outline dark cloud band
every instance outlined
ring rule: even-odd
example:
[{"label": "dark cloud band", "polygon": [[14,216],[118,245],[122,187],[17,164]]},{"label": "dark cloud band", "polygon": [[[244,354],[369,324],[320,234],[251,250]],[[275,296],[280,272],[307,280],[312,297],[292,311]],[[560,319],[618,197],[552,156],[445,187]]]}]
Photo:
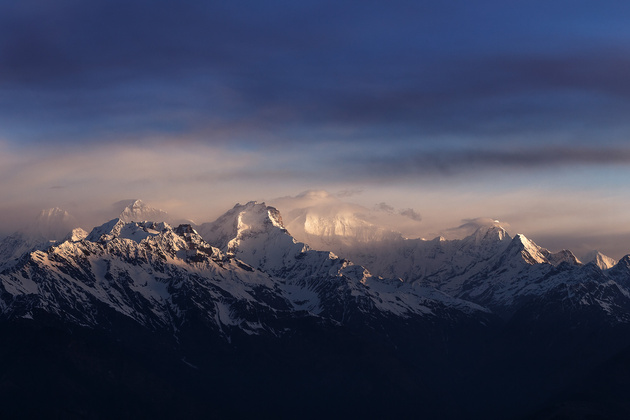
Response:
[{"label": "dark cloud band", "polygon": [[421,175],[432,176],[453,176],[470,172],[491,171],[501,171],[506,172],[522,170],[567,167],[585,165],[630,165],[630,148],[599,148],[569,147],[535,148],[526,149],[488,150],[460,150],[406,153],[392,156],[373,156],[360,160],[354,159],[351,164],[353,171],[367,177],[375,177],[384,179],[417,176]]}]

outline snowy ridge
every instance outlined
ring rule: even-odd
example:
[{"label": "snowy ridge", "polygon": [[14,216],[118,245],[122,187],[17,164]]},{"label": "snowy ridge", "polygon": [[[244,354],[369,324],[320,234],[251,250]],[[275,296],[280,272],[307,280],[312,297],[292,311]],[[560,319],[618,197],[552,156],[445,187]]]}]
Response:
[{"label": "snowy ridge", "polygon": [[[4,313],[13,316],[32,316],[33,310],[38,309],[67,318],[82,325],[96,326],[107,322],[102,317],[104,307],[122,314],[151,329],[165,329],[175,331],[186,321],[186,314],[197,313],[215,323],[220,332],[225,325],[237,326],[247,331],[260,329],[260,324],[250,322],[223,309],[244,301],[261,313],[274,311],[257,296],[262,290],[271,288],[272,284],[267,275],[252,271],[237,261],[223,258],[219,250],[210,246],[188,225],[172,229],[167,224],[149,222],[124,224],[118,218],[94,230],[87,239],[77,242],[67,241],[44,252],[36,251],[22,264],[1,275],[2,291],[11,297],[3,301]],[[286,310],[289,306],[280,302],[275,309]]]},{"label": "snowy ridge", "polygon": [[191,316],[213,326],[218,334],[228,338],[234,328],[249,334],[282,335],[286,329],[282,324],[296,317],[320,318],[341,324],[394,317],[440,317],[448,313],[447,319],[461,319],[488,312],[480,306],[448,296],[433,289],[373,277],[366,269],[327,252],[315,251],[296,241],[286,231],[276,210],[257,203],[247,203],[220,219],[219,226],[230,231],[210,226],[208,230],[225,238],[228,232],[235,237],[223,242],[223,249],[214,247],[200,236],[191,225],[181,225],[174,228],[163,222],[124,222],[117,218],[95,228],[87,235],[78,231],[64,242],[42,251],[32,252],[18,264],[0,274],[0,284],[2,316],[32,318],[42,311],[76,324],[94,327],[110,324],[111,313],[118,313],[149,329],[169,331],[174,334],[186,325]]},{"label": "snowy ridge", "polygon": [[[249,334],[283,335],[289,329],[286,323],[295,318],[319,319],[336,324],[375,325],[388,319],[441,320],[448,323],[471,318],[482,324],[493,313],[506,318],[521,308],[540,305],[574,311],[594,310],[612,322],[630,322],[630,255],[611,267],[605,256],[596,256],[592,263],[583,264],[568,250],[552,253],[520,234],[512,238],[500,225],[485,226],[460,240],[389,238],[348,249],[342,257],[332,252],[315,250],[290,235],[278,210],[263,203],[251,202],[243,205],[238,204],[214,222],[201,225],[197,230],[187,223],[174,227],[163,221],[127,221],[117,218],[92,229],[89,234],[81,229],[73,229],[61,243],[51,242],[39,248],[28,248],[22,237],[1,245],[13,249],[12,260],[5,259],[0,276],[0,318],[33,317],[42,311],[71,322],[94,327],[108,325],[114,312],[150,329],[165,330],[175,334],[192,319],[200,319],[228,340],[234,328]],[[23,246],[21,257],[15,258],[17,246]]]},{"label": "snowy ridge", "polygon": [[[288,296],[297,308],[305,307],[317,314],[328,314],[337,319],[344,319],[348,314],[339,312],[339,306],[348,309],[347,302],[343,302],[343,296],[350,297],[357,311],[364,312],[376,308],[380,311],[399,315],[432,313],[428,306],[435,304],[426,289],[419,290],[395,280],[385,280],[372,276],[365,268],[343,259],[330,252],[311,250],[306,244],[298,242],[287,231],[277,210],[262,203],[251,202],[244,205],[238,205],[216,221],[200,226],[200,232],[208,242],[221,245],[223,251],[238,258],[251,266],[281,279],[288,288]],[[458,308],[465,307],[467,311],[484,311],[479,306],[457,301]],[[396,299],[400,295],[407,294],[407,300]]]},{"label": "snowy ridge", "polygon": [[[616,302],[626,301],[625,290],[614,290],[617,284],[606,283],[610,277],[602,271],[600,265],[595,272],[586,267],[568,250],[553,253],[539,246],[520,233],[512,238],[499,224],[480,228],[468,237],[458,240],[446,240],[440,237],[432,240],[414,239],[400,239],[371,243],[345,250],[343,255],[368,268],[371,272],[384,277],[399,278],[405,283],[434,288],[454,297],[478,304],[500,314],[513,313],[523,302],[533,299],[541,299],[568,284],[587,284],[594,283],[613,290],[613,294],[621,296]],[[573,296],[578,306],[588,302],[600,302],[602,310],[608,313],[609,303],[586,296],[578,298]],[[629,311],[621,304],[615,304],[621,314]],[[582,289],[583,293],[591,293],[587,287]],[[624,314],[618,319],[626,319]]]}]

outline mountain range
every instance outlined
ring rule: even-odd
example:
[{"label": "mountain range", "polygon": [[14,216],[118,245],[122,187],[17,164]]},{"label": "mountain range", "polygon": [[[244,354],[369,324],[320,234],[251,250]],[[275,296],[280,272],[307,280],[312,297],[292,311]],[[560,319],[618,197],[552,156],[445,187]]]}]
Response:
[{"label": "mountain range", "polygon": [[630,410],[607,380],[630,365],[630,255],[618,261],[594,252],[585,264],[569,251],[550,252],[519,233],[513,237],[498,223],[480,227],[465,239],[408,239],[348,214],[313,218],[304,212],[293,212],[290,225],[314,239],[316,249],[292,236],[277,209],[261,203],[238,204],[212,223],[172,225],[167,213],[130,199],[117,217],[87,232],[73,225],[73,218],[61,209],[45,210],[31,227],[7,236],[0,244],[0,327],[6,344],[0,352],[0,413],[7,415],[52,413],[59,417],[246,417],[393,416],[431,418],[574,418],[585,415],[622,419]]}]

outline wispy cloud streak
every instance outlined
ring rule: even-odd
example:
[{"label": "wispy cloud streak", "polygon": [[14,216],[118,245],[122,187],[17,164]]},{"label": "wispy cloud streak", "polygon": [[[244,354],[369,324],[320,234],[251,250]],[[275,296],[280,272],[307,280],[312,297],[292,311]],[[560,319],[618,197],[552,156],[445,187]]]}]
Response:
[{"label": "wispy cloud streak", "polygon": [[346,173],[355,173],[360,177],[368,177],[385,179],[424,176],[454,176],[474,172],[500,171],[505,174],[527,170],[554,169],[564,167],[593,166],[623,166],[630,165],[630,148],[589,148],[579,147],[545,148],[533,147],[528,149],[486,150],[417,151],[385,156],[371,156],[360,159],[348,159],[349,168]]}]

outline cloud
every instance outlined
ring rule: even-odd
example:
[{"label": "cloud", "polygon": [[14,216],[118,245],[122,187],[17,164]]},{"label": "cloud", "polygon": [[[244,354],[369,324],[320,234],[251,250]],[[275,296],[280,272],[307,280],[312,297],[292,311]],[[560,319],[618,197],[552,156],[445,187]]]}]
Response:
[{"label": "cloud", "polygon": [[[212,3],[197,1],[90,1],[63,0],[53,4],[37,1],[0,5],[0,60],[3,64],[0,85],[0,119],[3,133],[16,141],[84,143],[88,141],[139,141],[172,134],[207,143],[287,144],[333,138],[338,142],[388,141],[402,146],[412,143],[434,144],[436,136],[469,136],[469,142],[484,146],[503,141],[506,134],[534,134],[526,141],[544,144],[555,131],[569,132],[577,136],[584,131],[625,127],[630,104],[629,63],[624,23],[618,20],[629,7],[617,5],[595,10],[571,4],[569,15],[562,7],[545,5],[545,15],[533,3],[507,6],[491,1],[456,7],[401,1],[365,4],[359,9],[351,2],[266,2]],[[596,30],[587,25],[595,12],[602,23]]]},{"label": "cloud", "polygon": [[403,209],[399,210],[399,214],[403,216],[407,217],[412,220],[419,222],[423,219],[422,218],[420,214],[411,208],[406,208],[408,209]]},{"label": "cloud", "polygon": [[501,222],[495,219],[484,217],[478,217],[480,218],[464,219],[462,220],[462,224],[456,227],[447,229],[442,232],[443,236],[448,239],[460,239],[469,236],[482,227],[500,226],[507,230],[510,230],[510,225],[505,222]]},{"label": "cloud", "polygon": [[393,213],[395,208],[389,205],[384,202],[382,202],[377,204],[374,207],[375,210],[378,211],[389,213]]},{"label": "cloud", "polygon": [[347,189],[339,191],[335,194],[336,197],[341,198],[348,198],[354,196],[359,195],[363,193],[363,189]]},{"label": "cloud", "polygon": [[350,230],[362,226],[374,234],[378,234],[383,238],[399,237],[401,233],[404,237],[418,237],[421,217],[419,213],[410,208],[398,209],[384,202],[368,207],[351,201],[347,199],[341,199],[323,190],[308,190],[294,196],[286,196],[271,200],[270,204],[276,207],[281,211],[285,224],[291,233],[299,239],[307,242],[314,239],[305,234],[305,223],[307,216],[314,220],[320,219],[327,220],[333,225],[343,226]]},{"label": "cloud", "polygon": [[294,196],[288,196],[273,198],[272,201],[273,205],[284,208],[288,211],[291,211],[295,209],[318,206],[337,206],[343,202],[336,197],[324,190],[306,190]]},{"label": "cloud", "polygon": [[402,151],[398,154],[365,156],[359,159],[347,160],[346,175],[364,179],[368,178],[382,180],[408,179],[420,177],[453,176],[476,172],[503,171],[514,172],[531,170],[556,169],[563,167],[596,166],[625,166],[630,164],[630,147],[585,147],[581,145],[561,147],[538,147],[532,144],[529,148],[519,147],[490,150],[486,149],[461,149],[430,151]]},{"label": "cloud", "polygon": [[413,209],[411,208],[400,209],[396,209],[392,206],[384,202],[377,203],[373,208],[376,212],[386,213],[392,215],[398,215],[403,216],[413,221],[420,222],[422,219],[421,215]]}]

